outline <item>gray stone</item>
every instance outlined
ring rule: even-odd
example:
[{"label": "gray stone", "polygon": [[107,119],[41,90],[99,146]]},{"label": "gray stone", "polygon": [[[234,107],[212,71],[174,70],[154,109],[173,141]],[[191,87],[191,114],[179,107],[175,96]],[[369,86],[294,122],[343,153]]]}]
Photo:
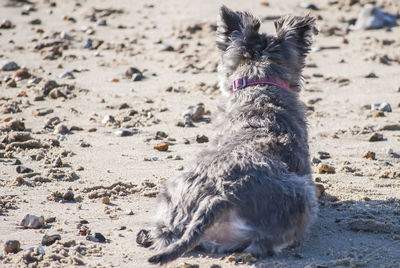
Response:
[{"label": "gray stone", "polygon": [[14,71],[20,69],[20,67],[17,63],[13,61],[8,61],[10,62],[6,62],[2,67],[2,71]]},{"label": "gray stone", "polygon": [[392,15],[385,12],[381,9],[370,4],[366,4],[362,9],[359,14],[355,24],[351,29],[360,30],[374,29],[378,29],[386,27],[392,27],[397,25],[396,21],[397,17],[396,15]]},{"label": "gray stone", "polygon": [[55,128],[54,130],[54,134],[59,134],[64,135],[68,133],[69,131],[68,127],[63,123],[59,123]]},{"label": "gray stone", "polygon": [[385,102],[381,102],[383,103],[376,103],[371,105],[371,110],[376,110],[381,111],[392,112],[392,109],[389,103]]},{"label": "gray stone", "polygon": [[20,224],[22,226],[26,228],[30,228],[37,229],[43,227],[45,224],[45,220],[43,216],[38,217],[38,216],[27,214],[23,219]]}]

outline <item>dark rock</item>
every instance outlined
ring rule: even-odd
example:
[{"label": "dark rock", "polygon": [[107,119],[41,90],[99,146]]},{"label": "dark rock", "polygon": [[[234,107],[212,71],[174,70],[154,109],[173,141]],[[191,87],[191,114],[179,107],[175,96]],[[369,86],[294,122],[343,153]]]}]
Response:
[{"label": "dark rock", "polygon": [[124,130],[117,130],[113,133],[117,136],[121,137],[132,136],[134,133],[132,131]]},{"label": "dark rock", "polygon": [[170,52],[174,51],[174,48],[170,45],[163,45],[162,49],[161,50],[161,51],[165,51]]},{"label": "dark rock", "polygon": [[97,25],[102,26],[106,26],[107,25],[107,21],[104,19],[99,20],[97,21]]},{"label": "dark rock", "polygon": [[52,166],[55,167],[62,167],[63,164],[60,156],[58,156],[53,162]]},{"label": "dark rock", "polygon": [[63,123],[59,123],[55,128],[54,133],[55,134],[65,135],[66,134],[69,132],[70,132],[68,127]]},{"label": "dark rock", "polygon": [[[133,75],[136,74],[140,74],[138,75],[143,77],[142,72],[138,69],[134,67],[129,67],[125,72],[125,76],[129,79],[133,79]],[[137,81],[139,80],[134,80]],[[138,79],[137,77],[136,79]]]},{"label": "dark rock", "polygon": [[201,135],[197,135],[196,138],[196,142],[201,143],[207,143],[209,140],[207,136],[203,135],[199,136]]},{"label": "dark rock", "polygon": [[331,158],[330,154],[327,152],[323,152],[321,151],[316,153],[316,157],[318,157],[320,159],[326,159]]},{"label": "dark rock", "polygon": [[143,78],[143,77],[142,73],[136,73],[132,75],[131,81],[133,82],[137,81],[141,81]]},{"label": "dark rock", "polygon": [[61,240],[61,236],[58,234],[54,234],[56,235],[44,235],[44,238],[43,236],[41,244],[44,246],[49,246],[53,244],[58,240]]},{"label": "dark rock", "polygon": [[29,168],[22,166],[17,166],[16,170],[18,174],[19,173],[28,173],[33,172],[33,170]]},{"label": "dark rock", "polygon": [[136,243],[141,246],[146,248],[150,247],[153,243],[153,240],[152,242],[151,237],[149,231],[147,230],[141,229],[137,234],[136,239]]},{"label": "dark rock", "polygon": [[52,80],[48,80],[46,81],[40,82],[39,86],[41,83],[42,85],[40,89],[40,92],[43,93],[44,96],[47,96],[50,92],[51,90],[55,88],[60,87],[60,86],[56,81]]},{"label": "dark rock", "polygon": [[29,24],[36,25],[40,25],[42,23],[40,19],[35,19],[30,21],[29,20]]},{"label": "dark rock", "polygon": [[25,123],[23,121],[17,120],[12,120],[8,125],[11,130],[18,131],[24,131],[25,129]]},{"label": "dark rock", "polygon": [[14,27],[14,26],[10,20],[4,19],[0,24],[0,29],[10,29]]},{"label": "dark rock", "polygon": [[86,236],[86,240],[94,242],[104,243],[106,242],[106,238],[100,233],[96,232],[93,237],[93,235],[88,235]]},{"label": "dark rock", "polygon": [[364,76],[366,78],[378,78],[378,76],[374,73],[372,72]]},{"label": "dark rock", "polygon": [[63,199],[66,201],[74,201],[74,193],[70,190],[66,191],[63,195]]}]

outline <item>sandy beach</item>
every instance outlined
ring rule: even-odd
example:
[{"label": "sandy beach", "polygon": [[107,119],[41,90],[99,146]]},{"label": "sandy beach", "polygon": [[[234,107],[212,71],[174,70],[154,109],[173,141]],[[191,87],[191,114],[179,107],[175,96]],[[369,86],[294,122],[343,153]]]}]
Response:
[{"label": "sandy beach", "polygon": [[[146,260],[153,252],[136,244],[136,233],[149,227],[157,208],[156,196],[163,181],[189,167],[196,156],[214,135],[213,120],[222,97],[218,89],[217,67],[220,56],[215,44],[215,32],[218,9],[223,3],[235,10],[249,11],[262,20],[261,32],[275,34],[273,19],[286,14],[304,15],[309,13],[316,17],[320,33],[316,37],[304,71],[304,86],[300,96],[306,107],[309,126],[309,142],[313,165],[313,178],[324,190],[319,199],[320,209],[318,218],[299,247],[285,250],[275,257],[249,261],[239,255],[231,259],[228,254],[210,254],[194,251],[173,262],[166,267],[344,267],[400,267],[400,27],[388,27],[372,30],[350,30],[363,6],[372,1],[315,1],[313,6],[304,6],[301,1],[190,1],[186,0],[150,1],[142,0],[94,1],[4,0],[0,3],[0,195],[0,267],[152,267]],[[375,6],[391,14],[400,14],[400,3],[396,1],[373,1]],[[8,240],[18,240],[20,250],[8,253],[3,248]],[[187,123],[184,116],[194,110],[205,108],[201,115]],[[32,225],[21,226],[21,222],[27,214],[39,216]],[[51,245],[42,245],[44,235],[55,235]],[[169,144],[166,151],[155,150],[154,146],[163,142]]]}]

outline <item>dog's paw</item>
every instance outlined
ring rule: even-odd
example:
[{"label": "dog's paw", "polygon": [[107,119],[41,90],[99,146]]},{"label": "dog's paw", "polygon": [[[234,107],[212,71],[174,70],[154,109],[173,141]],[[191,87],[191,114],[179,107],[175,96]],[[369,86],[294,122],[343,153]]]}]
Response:
[{"label": "dog's paw", "polygon": [[147,230],[141,229],[137,234],[136,239],[136,243],[141,246],[146,248],[150,247],[153,243],[152,239],[151,239],[149,231]]},{"label": "dog's paw", "polygon": [[166,259],[167,255],[162,253],[160,254],[154,255],[149,258],[148,261],[149,263],[156,264],[160,264],[160,265],[164,264],[168,262]]}]

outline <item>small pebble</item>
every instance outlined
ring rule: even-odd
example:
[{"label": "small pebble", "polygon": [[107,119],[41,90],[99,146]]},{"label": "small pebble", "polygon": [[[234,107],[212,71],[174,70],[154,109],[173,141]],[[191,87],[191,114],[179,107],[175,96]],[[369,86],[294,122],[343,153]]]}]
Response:
[{"label": "small pebble", "polygon": [[45,225],[45,221],[43,216],[38,217],[38,216],[27,214],[23,219],[20,224],[22,226],[26,228],[30,228],[37,229],[42,227]]},{"label": "small pebble", "polygon": [[335,173],[335,168],[327,164],[323,163],[319,163],[317,166],[318,170],[318,173],[321,174],[328,173],[326,174],[331,174]]},{"label": "small pebble", "polygon": [[326,159],[331,158],[330,154],[328,152],[324,152],[320,151],[321,152],[317,152],[315,156],[316,157],[320,159]]},{"label": "small pebble", "polygon": [[133,132],[126,130],[117,130],[113,133],[117,136],[122,137],[130,136],[134,133]]},{"label": "small pebble", "polygon": [[4,19],[0,24],[0,29],[10,29],[14,27],[14,26],[10,20],[6,19]]},{"label": "small pebble", "polygon": [[362,157],[368,159],[375,160],[375,156],[376,156],[375,152],[369,151]]},{"label": "small pebble", "polygon": [[139,231],[136,237],[136,243],[141,246],[146,248],[150,247],[153,243],[153,240],[152,242],[151,237],[149,231],[143,229]]},{"label": "small pebble", "polygon": [[28,173],[33,172],[33,170],[29,168],[22,166],[17,166],[16,169],[17,173]]},{"label": "small pebble", "polygon": [[66,191],[63,195],[63,199],[66,201],[74,201],[74,193],[70,190]]},{"label": "small pebble", "polygon": [[4,246],[4,250],[6,254],[11,253],[16,253],[20,251],[21,250],[20,246],[20,242],[17,240],[7,240]]},{"label": "small pebble", "polygon": [[161,49],[161,51],[166,51],[170,52],[174,51],[174,48],[170,45],[163,45]]},{"label": "small pebble", "polygon": [[26,68],[24,68],[17,70],[14,74],[14,76],[15,80],[19,81],[20,80],[27,79],[31,77],[31,75]]},{"label": "small pebble", "polygon": [[100,233],[96,232],[93,237],[93,235],[88,235],[86,236],[86,240],[94,242],[104,243],[106,242],[106,238]]},{"label": "small pebble", "polygon": [[62,167],[63,164],[60,156],[58,156],[53,162],[53,167]]},{"label": "small pebble", "polygon": [[136,73],[132,75],[131,80],[132,82],[139,81],[143,79],[143,75],[140,73]]},{"label": "small pebble", "polygon": [[102,203],[105,204],[110,204],[110,199],[107,195],[106,197],[102,198]]},{"label": "small pebble", "polygon": [[34,19],[30,21],[29,20],[29,24],[34,25],[40,25],[42,23],[40,19]]},{"label": "small pebble", "polygon": [[68,127],[63,123],[59,123],[55,128],[54,130],[54,134],[57,134],[64,135],[70,132]]},{"label": "small pebble", "polygon": [[382,111],[387,112],[392,112],[392,109],[389,103],[385,102],[381,102],[383,103],[376,103],[371,105],[371,109],[374,110]]},{"label": "small pebble", "polygon": [[203,135],[199,136],[201,135],[197,135],[196,138],[196,142],[199,143],[207,143],[209,140],[207,136]]},{"label": "small pebble", "polygon": [[8,61],[10,62],[6,62],[2,67],[1,70],[4,71],[15,71],[21,68],[19,66],[16,62],[12,61]]},{"label": "small pebble", "polygon": [[366,78],[378,78],[378,76],[374,73],[372,72],[364,76]]},{"label": "small pebble", "polygon": [[49,246],[53,244],[58,240],[61,240],[61,236],[58,234],[54,234],[56,235],[44,235],[44,237],[42,239],[41,244],[44,246]]},{"label": "small pebble", "polygon": [[105,19],[101,19],[97,21],[97,25],[102,26],[106,26],[107,25],[107,21]]},{"label": "small pebble", "polygon": [[60,74],[59,77],[60,78],[75,79],[75,77],[73,73],[71,72],[64,72]]},{"label": "small pebble", "polygon": [[377,133],[373,133],[368,139],[369,143],[370,142],[382,141],[383,139],[383,134]]},{"label": "small pebble", "polygon": [[163,143],[160,143],[154,146],[154,149],[161,151],[167,151],[169,147],[169,143],[165,142],[161,142]]},{"label": "small pebble", "polygon": [[182,165],[178,165],[176,168],[176,170],[180,171],[184,169],[184,166]]},{"label": "small pebble", "polygon": [[[356,20],[355,25],[351,27],[351,29],[360,30],[377,29],[387,27],[392,27],[397,25],[396,18],[397,20],[397,15],[392,15],[383,11],[383,10],[370,4],[366,4],[361,10]],[[368,1],[365,2],[368,3]]]}]

